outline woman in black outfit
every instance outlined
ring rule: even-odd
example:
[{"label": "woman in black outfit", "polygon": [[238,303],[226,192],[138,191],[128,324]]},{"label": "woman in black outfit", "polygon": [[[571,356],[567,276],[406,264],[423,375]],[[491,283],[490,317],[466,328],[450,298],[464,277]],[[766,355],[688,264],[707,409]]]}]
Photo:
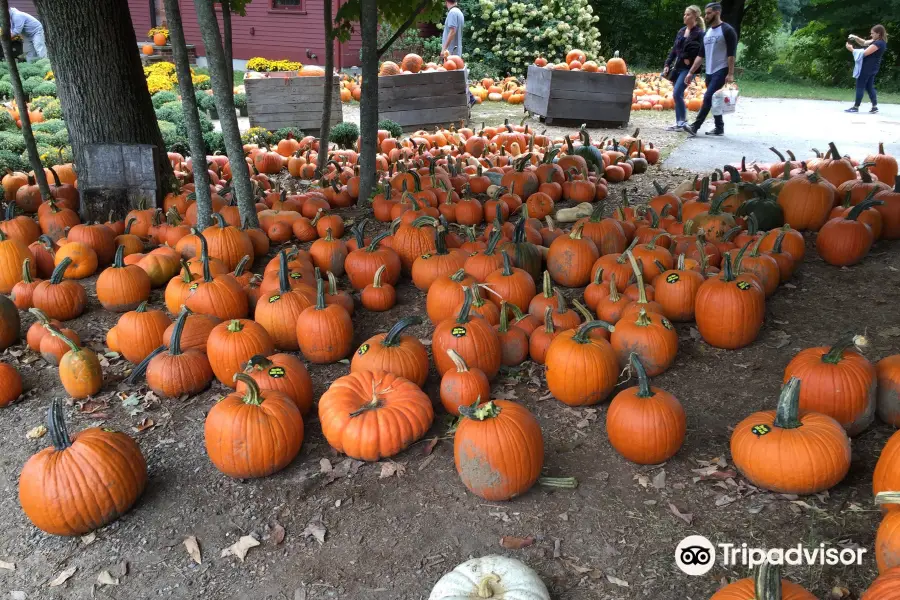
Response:
[{"label": "woman in black outfit", "polygon": [[[863,92],[867,92],[872,105],[869,113],[878,113],[877,102],[877,95],[874,83],[875,78],[879,70],[881,62],[887,46],[887,35],[885,27],[879,24],[871,28],[869,41],[851,34],[848,39],[866,48],[863,55],[861,68],[856,85],[856,97],[854,106],[844,111],[852,113],[859,112],[859,108],[863,98]],[[848,40],[846,46],[849,51],[853,52],[854,48]]]},{"label": "woman in black outfit", "polygon": [[673,99],[675,104],[676,120],[676,125],[670,126],[668,130],[680,130],[687,122],[687,113],[684,96],[688,83],[685,79],[685,75],[699,53],[705,31],[704,21],[699,7],[694,4],[685,9],[683,20],[685,26],[681,28],[676,36],[673,47],[665,63],[662,76],[674,83]]}]

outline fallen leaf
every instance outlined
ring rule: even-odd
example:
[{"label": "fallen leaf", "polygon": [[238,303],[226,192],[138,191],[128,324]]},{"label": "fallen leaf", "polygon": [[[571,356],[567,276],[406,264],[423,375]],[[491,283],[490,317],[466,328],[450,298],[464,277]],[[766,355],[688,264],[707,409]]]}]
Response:
[{"label": "fallen leaf", "polygon": [[63,571],[55,578],[49,583],[49,587],[57,587],[62,585],[69,579],[74,575],[77,570],[77,566],[73,566]]},{"label": "fallen leaf", "polygon": [[622,587],[630,587],[628,582],[624,580],[618,578],[611,575],[607,575],[607,579],[609,582]]},{"label": "fallen leaf", "polygon": [[633,477],[637,480],[638,484],[645,488],[650,484],[650,479],[646,475],[638,474]]},{"label": "fallen leaf", "polygon": [[109,408],[108,403],[104,401],[92,400],[88,400],[78,405],[79,411],[84,414],[92,414],[105,409]]},{"label": "fallen leaf", "polygon": [[492,398],[498,399],[513,400],[517,400],[517,395],[515,389],[505,389],[507,390],[502,390],[492,393]]},{"label": "fallen leaf", "polygon": [[86,546],[92,544],[96,539],[96,534],[92,532],[80,538],[81,543]]},{"label": "fallen leaf", "polygon": [[26,433],[26,438],[31,439],[38,439],[43,437],[47,433],[47,429],[45,425],[40,425],[33,428]]},{"label": "fallen leaf", "polygon": [[439,437],[434,437],[425,444],[423,448],[423,455],[428,456],[432,453],[434,449],[439,442]]},{"label": "fallen leaf", "polygon": [[272,525],[272,530],[270,534],[270,539],[273,543],[277,545],[281,544],[284,540],[285,536],[285,531],[284,527],[277,522]]},{"label": "fallen leaf", "polygon": [[699,331],[696,327],[690,327],[689,332],[690,337],[694,340],[697,341],[701,339],[702,339],[702,337]]},{"label": "fallen leaf", "polygon": [[295,588],[293,600],[307,600],[307,594],[304,586],[296,589]]},{"label": "fallen leaf", "polygon": [[406,468],[404,464],[392,462],[381,463],[382,468],[379,477],[379,479],[389,478],[395,475],[399,478],[405,474]]},{"label": "fallen leaf", "polygon": [[504,536],[500,538],[500,545],[507,549],[514,549],[512,550],[521,549],[530,546],[535,542],[535,538],[530,536],[526,537]]},{"label": "fallen leaf", "polygon": [[327,534],[327,530],[320,516],[309,522],[304,530],[300,535],[304,537],[313,537],[320,545],[324,543]]},{"label": "fallen leaf", "polygon": [[881,329],[876,333],[881,337],[896,337],[900,336],[900,327],[893,326],[888,328]]},{"label": "fallen leaf", "polygon": [[553,558],[556,559],[561,557],[561,551],[560,547],[561,543],[560,539],[554,539],[554,543]]},{"label": "fallen leaf", "polygon": [[222,550],[220,557],[225,557],[231,555],[236,556],[243,563],[249,549],[260,545],[260,542],[254,537],[250,535],[246,535],[241,537],[236,543]]},{"label": "fallen leaf", "polygon": [[661,470],[653,477],[652,482],[653,487],[657,489],[664,489],[666,484],[666,474],[665,470]]},{"label": "fallen leaf", "polygon": [[195,536],[188,536],[183,543],[186,550],[193,561],[198,565],[202,564],[201,553],[198,542]]},{"label": "fallen leaf", "polygon": [[142,420],[137,426],[132,428],[135,432],[139,433],[154,427],[157,424],[151,418],[147,417]]},{"label": "fallen leaf", "polygon": [[25,592],[23,591],[10,591],[10,600],[27,600],[27,596]]},{"label": "fallen leaf", "polygon": [[108,351],[103,354],[103,356],[109,359],[117,359],[121,356],[118,352],[114,351]]},{"label": "fallen leaf", "polygon": [[573,562],[567,562],[568,566],[574,571],[579,574],[584,574],[589,573],[594,570],[589,567],[585,567],[577,564]]},{"label": "fallen leaf", "polygon": [[12,571],[16,569],[15,563],[0,560],[0,569],[8,570]]},{"label": "fallen leaf", "polygon": [[114,585],[119,585],[119,579],[112,576],[108,571],[104,570],[99,573],[97,580],[101,585],[105,585],[109,586]]},{"label": "fallen leaf", "polygon": [[684,521],[688,525],[692,525],[693,515],[692,513],[682,513],[673,503],[669,503],[669,508],[673,515]]},{"label": "fallen leaf", "polygon": [[778,330],[772,332],[773,343],[772,346],[773,348],[778,349],[782,348],[786,346],[790,343],[791,339],[790,335],[783,331]]},{"label": "fallen leaf", "polygon": [[323,457],[320,461],[320,472],[325,473],[330,473],[333,469],[332,465],[329,459]]}]

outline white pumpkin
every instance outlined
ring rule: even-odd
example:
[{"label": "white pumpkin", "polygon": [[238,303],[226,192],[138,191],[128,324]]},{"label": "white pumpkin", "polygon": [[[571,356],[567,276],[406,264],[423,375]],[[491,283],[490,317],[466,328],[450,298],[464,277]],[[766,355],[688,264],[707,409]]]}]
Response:
[{"label": "white pumpkin", "polygon": [[429,596],[429,600],[550,600],[549,592],[537,573],[523,563],[515,559],[494,555],[468,560],[442,577],[437,583]]}]

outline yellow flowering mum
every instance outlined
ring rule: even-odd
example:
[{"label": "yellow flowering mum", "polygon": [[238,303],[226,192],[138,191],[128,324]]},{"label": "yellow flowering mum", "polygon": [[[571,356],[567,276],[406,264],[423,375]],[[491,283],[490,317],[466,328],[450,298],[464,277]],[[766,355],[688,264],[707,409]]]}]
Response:
[{"label": "yellow flowering mum", "polygon": [[44,80],[49,81],[53,81],[55,80],[55,76],[52,70],[48,71],[44,78]]},{"label": "yellow flowering mum", "polygon": [[303,65],[299,62],[284,60],[271,60],[260,57],[255,57],[248,60],[246,68],[250,71],[264,72],[287,71],[298,71]]}]

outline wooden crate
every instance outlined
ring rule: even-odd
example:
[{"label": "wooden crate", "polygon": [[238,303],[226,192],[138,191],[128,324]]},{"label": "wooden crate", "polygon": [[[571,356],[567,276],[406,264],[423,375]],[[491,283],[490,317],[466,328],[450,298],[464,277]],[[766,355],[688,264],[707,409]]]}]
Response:
[{"label": "wooden crate", "polygon": [[[247,101],[247,108],[251,127],[263,127],[269,130],[274,130],[285,127],[296,127],[307,132],[320,129],[323,105],[325,77],[297,77],[295,71],[285,73],[270,73],[268,78],[244,79]],[[336,75],[333,79],[333,91],[331,119],[332,125],[342,121],[342,108],[339,79]]]},{"label": "wooden crate", "polygon": [[574,124],[625,124],[629,121],[636,77],[629,75],[610,75],[603,73],[552,70],[532,65],[528,70],[526,85],[525,110],[540,116],[548,124],[570,121]]},{"label": "wooden crate", "polygon": [[379,77],[379,119],[392,119],[407,131],[441,126],[454,125],[458,126],[461,122],[467,122],[469,113],[466,75],[464,71],[439,72]]}]

